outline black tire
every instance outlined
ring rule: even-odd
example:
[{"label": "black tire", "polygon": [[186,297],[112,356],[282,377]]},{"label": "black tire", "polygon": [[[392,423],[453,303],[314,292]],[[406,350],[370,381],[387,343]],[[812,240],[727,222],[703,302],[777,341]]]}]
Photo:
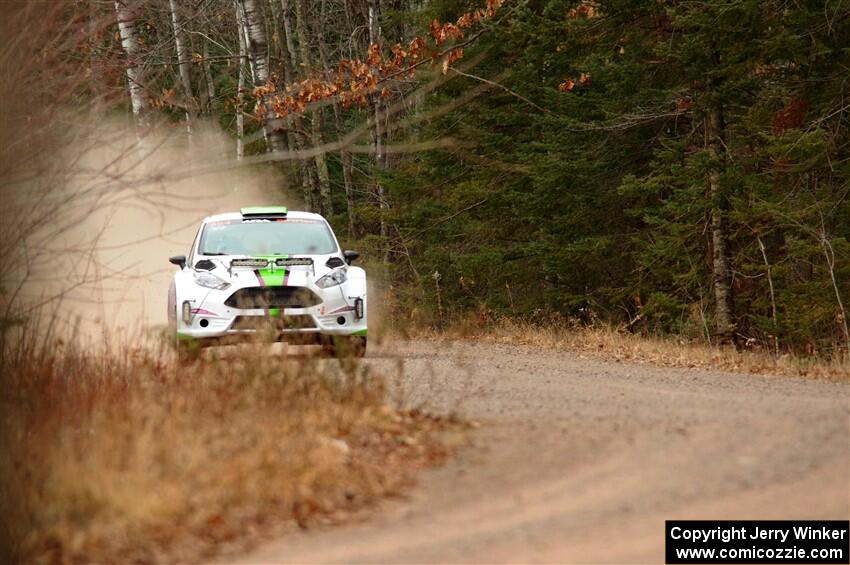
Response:
[{"label": "black tire", "polygon": [[365,357],[367,346],[367,336],[329,336],[324,341],[322,347],[323,355],[336,358],[361,358]]}]

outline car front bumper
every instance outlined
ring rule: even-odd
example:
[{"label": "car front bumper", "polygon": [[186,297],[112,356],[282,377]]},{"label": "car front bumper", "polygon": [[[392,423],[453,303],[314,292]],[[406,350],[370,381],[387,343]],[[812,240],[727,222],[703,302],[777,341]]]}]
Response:
[{"label": "car front bumper", "polygon": [[326,289],[308,288],[322,300],[316,305],[304,308],[235,308],[225,304],[234,290],[204,290],[201,296],[194,299],[187,299],[178,305],[176,329],[178,339],[238,341],[244,339],[272,337],[279,340],[309,342],[311,337],[318,341],[321,336],[367,336],[366,294],[350,296],[346,284]]}]

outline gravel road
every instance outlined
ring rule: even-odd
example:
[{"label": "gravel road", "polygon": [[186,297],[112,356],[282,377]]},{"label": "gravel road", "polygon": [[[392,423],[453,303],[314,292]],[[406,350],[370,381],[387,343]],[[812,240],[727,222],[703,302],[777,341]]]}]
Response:
[{"label": "gravel road", "polygon": [[662,563],[664,519],[847,519],[850,514],[850,388],[846,384],[800,379],[663,368],[584,359],[571,353],[504,345],[411,343],[395,344],[367,361],[389,375],[404,369],[394,386],[411,404],[422,402],[436,411],[454,410],[480,424],[469,446],[442,468],[426,472],[404,499],[388,501],[355,524],[311,530],[267,543],[240,562],[471,562]]}]

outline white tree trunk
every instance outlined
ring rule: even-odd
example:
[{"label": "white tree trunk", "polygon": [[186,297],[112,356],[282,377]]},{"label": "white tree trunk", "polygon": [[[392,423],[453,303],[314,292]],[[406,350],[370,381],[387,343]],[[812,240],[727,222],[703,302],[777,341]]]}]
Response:
[{"label": "white tree trunk", "polygon": [[126,74],[133,113],[138,123],[145,125],[149,106],[145,90],[141,80],[141,72],[139,68],[139,50],[136,32],[136,15],[130,5],[131,0],[115,0],[115,6],[122,47],[127,57]]},{"label": "white tree trunk", "polygon": [[[291,83],[298,79],[298,57],[295,45],[292,22],[293,12],[292,7],[287,0],[281,0],[281,16],[285,38],[286,50],[289,57],[284,57],[284,69],[287,82]],[[310,210],[319,210],[319,182],[315,159],[301,159],[299,163],[302,187],[305,203]],[[288,117],[288,124],[293,125],[295,133],[290,135],[295,149],[302,150],[308,146],[310,139],[306,136],[302,118],[297,112]]]},{"label": "white tree trunk", "polygon": [[290,18],[290,7],[287,0],[281,0],[282,17],[286,48],[289,54],[289,64],[285,66],[285,70],[290,76],[286,77],[288,82],[294,81],[297,73],[294,69],[297,64],[297,54],[294,42],[292,28]]},{"label": "white tree trunk", "polygon": [[759,248],[761,252],[766,269],[767,280],[769,287],[769,294],[771,302],[771,311],[774,330],[773,340],[774,344],[774,352],[778,357],[780,349],[778,334],[778,324],[777,307],[775,297],[775,293],[772,274],[772,269],[766,253],[766,248],[760,236],[757,235],[756,237]]},{"label": "white tree trunk", "polygon": [[[306,76],[310,76],[313,72],[313,65],[310,50],[309,36],[307,28],[307,3],[303,0],[296,0],[296,25],[302,65]],[[329,215],[333,213],[330,186],[329,172],[325,153],[321,151],[315,155],[315,163],[318,176],[319,206],[320,212],[324,215]],[[322,147],[323,143],[322,126],[323,122],[321,109],[311,111],[311,141],[314,148]]]},{"label": "white tree trunk", "polygon": [[[262,86],[266,84],[270,76],[268,53],[269,55],[264,15],[261,4],[258,0],[236,0],[238,7],[241,11],[248,57],[251,67],[254,86]],[[274,152],[287,150],[286,138],[283,132],[277,126],[278,120],[272,111],[266,111],[263,123],[264,133],[270,150]],[[261,103],[266,104],[263,100]]]},{"label": "white tree trunk", "polygon": [[[346,202],[349,234],[356,239],[357,235],[355,220],[355,202],[353,180],[353,166],[351,152],[344,146],[339,149],[342,169]],[[345,135],[339,103],[334,99],[332,105],[337,138],[341,140]],[[319,52],[322,68],[326,76],[330,76],[331,70],[329,59],[325,42],[319,40]],[[322,0],[321,13],[318,29],[322,29],[325,23],[324,18],[326,5],[326,1]]]},{"label": "white tree trunk", "polygon": [[[713,256],[713,286],[715,298],[715,334],[723,342],[731,342],[734,336],[735,329],[733,315],[732,272],[728,246],[728,228],[726,215],[728,206],[727,198],[720,185],[720,172],[716,164],[709,174],[709,184],[711,203],[711,225]],[[719,107],[710,111],[706,122],[711,154],[719,160],[723,149],[721,142],[724,131],[723,115]]]},{"label": "white tree trunk", "polygon": [[244,156],[244,120],[242,104],[243,104],[243,90],[245,86],[245,74],[247,53],[242,12],[237,2],[236,5],[236,17],[239,39],[238,79],[236,113],[237,144],[236,146],[237,160],[241,160]]},{"label": "white tree trunk", "polygon": [[205,39],[204,44],[203,56],[204,60],[203,65],[203,69],[207,92],[207,112],[211,113],[212,105],[216,95],[215,85],[209,60],[210,55],[209,52],[209,41]]},{"label": "white tree trunk", "polygon": [[[384,139],[383,116],[380,97],[374,97],[373,112],[375,129],[374,134],[374,163],[379,170],[386,166],[383,146]],[[380,0],[368,0],[368,28],[370,45],[379,43],[381,39],[380,16]],[[380,210],[380,233],[385,243],[388,233],[385,215],[389,207],[381,181],[375,180],[375,194]],[[385,262],[388,257],[388,249],[385,248],[384,258]]]},{"label": "white tree trunk", "polygon": [[823,217],[821,214],[821,229],[819,234],[819,238],[829,271],[831,281],[835,294],[839,312],[847,356],[850,360],[850,327],[848,327],[847,313],[843,303],[840,288],[835,273],[835,253],[829,237],[828,237]]},{"label": "white tree trunk", "polygon": [[[376,98],[373,106],[374,110],[375,132],[374,140],[375,148],[375,161],[379,166],[383,166],[383,139],[382,114],[381,110],[380,99]],[[369,0],[368,9],[368,19],[369,37],[370,45],[379,43],[381,38],[380,19],[380,7],[379,0]]]},{"label": "white tree trunk", "polygon": [[174,0],[169,0],[169,7],[170,9],[180,77],[185,99],[188,120],[194,113],[194,96],[191,78],[191,57],[185,41],[182,24],[182,20],[178,11],[177,2]]}]

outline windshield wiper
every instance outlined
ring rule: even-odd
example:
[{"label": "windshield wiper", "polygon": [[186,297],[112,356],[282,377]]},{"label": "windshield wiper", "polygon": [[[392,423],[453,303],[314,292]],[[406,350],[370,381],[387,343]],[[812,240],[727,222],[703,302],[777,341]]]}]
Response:
[{"label": "windshield wiper", "polygon": [[221,256],[228,255],[228,253],[222,252],[209,252],[205,253],[202,253],[202,255],[209,256]]}]

